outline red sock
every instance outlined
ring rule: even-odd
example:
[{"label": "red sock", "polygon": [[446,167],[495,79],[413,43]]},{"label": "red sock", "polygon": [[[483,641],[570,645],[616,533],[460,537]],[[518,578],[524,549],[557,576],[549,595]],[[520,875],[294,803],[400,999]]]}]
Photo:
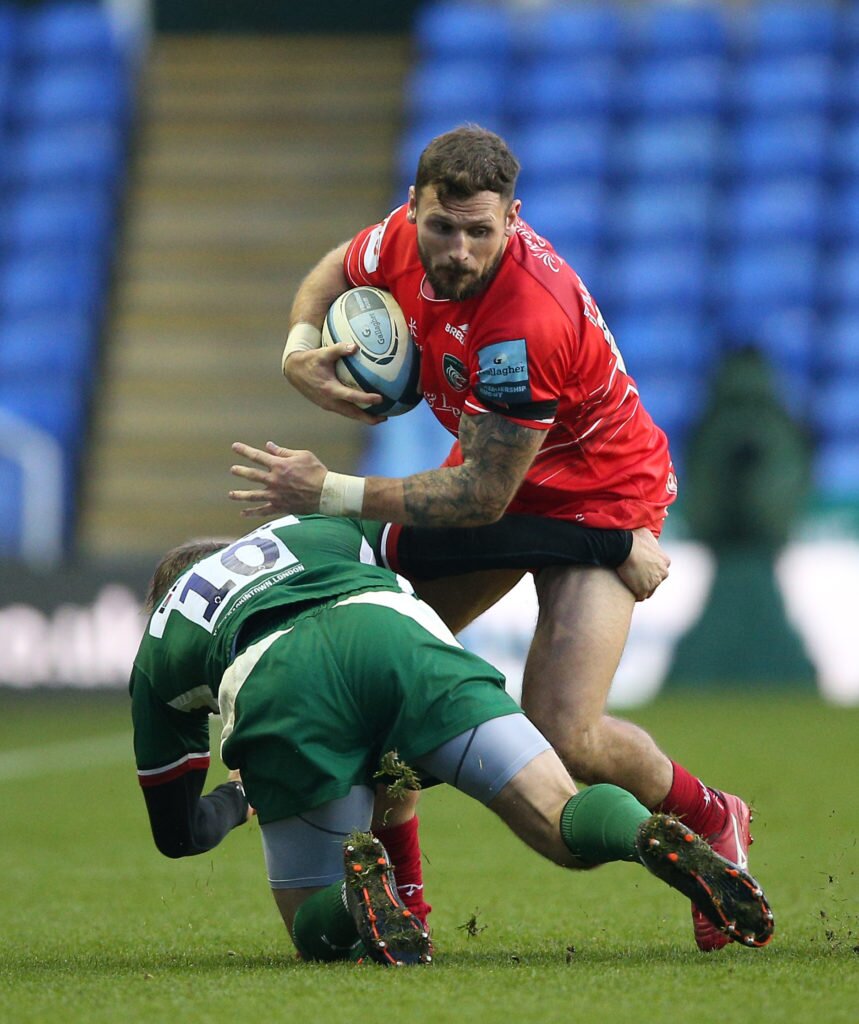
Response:
[{"label": "red sock", "polygon": [[425,923],[432,908],[424,899],[421,854],[418,836],[418,818],[415,816],[402,824],[373,829],[373,832],[385,847],[394,868],[399,896],[408,909]]},{"label": "red sock", "polygon": [[727,812],[721,793],[710,788],[680,765],[672,761],[673,771],[672,785],[664,800],[654,809],[659,812],[675,814],[682,818],[685,825],[703,837],[711,836],[720,831],[726,822]]}]

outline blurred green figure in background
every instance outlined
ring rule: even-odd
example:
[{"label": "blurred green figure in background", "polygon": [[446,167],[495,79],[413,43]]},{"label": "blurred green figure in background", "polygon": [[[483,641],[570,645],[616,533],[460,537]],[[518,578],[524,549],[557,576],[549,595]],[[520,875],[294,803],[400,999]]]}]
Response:
[{"label": "blurred green figure in background", "polygon": [[714,377],[710,401],[701,421],[690,437],[684,481],[684,509],[691,536],[711,547],[718,564],[708,603],[700,619],[680,641],[668,685],[722,685],[727,684],[814,685],[815,672],[798,637],[788,622],[774,571],[775,560],[802,513],[809,489],[812,448],[804,428],[790,415],[777,394],[770,366],[758,350],[748,346],[729,353]]}]

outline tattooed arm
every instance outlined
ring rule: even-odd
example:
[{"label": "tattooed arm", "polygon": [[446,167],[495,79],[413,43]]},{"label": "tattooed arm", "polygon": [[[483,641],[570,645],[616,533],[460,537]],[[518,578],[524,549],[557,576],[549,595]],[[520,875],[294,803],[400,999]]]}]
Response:
[{"label": "tattooed arm", "polygon": [[[497,521],[504,513],[523,480],[546,434],[541,430],[522,427],[491,411],[477,416],[462,416],[459,436],[465,462],[460,466],[439,468],[402,478],[368,477],[362,482],[363,496],[360,508],[334,514],[359,515],[363,518],[419,526],[479,526]],[[232,449],[263,468],[233,466],[232,474],[260,485],[258,490],[230,491],[232,500],[261,503],[242,511],[244,516],[267,516],[286,513],[302,514],[318,512],[327,469],[311,452],[287,449],[268,443],[265,452],[237,442]]]},{"label": "tattooed arm", "polygon": [[460,439],[464,460],[461,466],[440,468],[399,479],[368,477],[365,489],[363,515],[368,518],[421,526],[477,526],[494,522],[501,518],[524,478],[545,436],[543,431],[520,426],[495,413],[491,412],[476,416],[461,416]]}]

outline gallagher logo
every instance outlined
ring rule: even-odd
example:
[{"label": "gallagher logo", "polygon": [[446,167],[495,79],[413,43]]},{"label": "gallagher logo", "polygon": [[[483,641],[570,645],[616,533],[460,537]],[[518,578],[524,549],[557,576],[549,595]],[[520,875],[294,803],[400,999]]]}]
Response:
[{"label": "gallagher logo", "polygon": [[443,371],[446,378],[451,387],[456,391],[460,392],[466,390],[468,386],[468,378],[465,365],[457,358],[450,354],[445,354],[443,358]]}]

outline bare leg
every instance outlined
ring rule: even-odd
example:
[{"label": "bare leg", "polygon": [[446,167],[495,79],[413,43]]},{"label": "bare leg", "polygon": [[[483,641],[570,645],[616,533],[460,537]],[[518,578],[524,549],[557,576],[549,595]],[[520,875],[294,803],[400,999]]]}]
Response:
[{"label": "bare leg", "polygon": [[536,581],[540,609],[538,622],[526,664],[523,685],[523,710],[555,747],[572,776],[585,782],[610,782],[631,792],[647,807],[657,806],[670,790],[673,774],[672,764],[646,732],[635,725],[604,714],[609,689],[623,651],[635,602],[634,597],[611,569],[561,567],[542,570]]},{"label": "bare leg", "polygon": [[581,867],[563,841],[559,827],[561,813],[568,800],[576,793],[576,787],[557,755],[551,750],[546,750],[531,761],[514,776],[488,805],[521,839],[537,852],[563,867]]},{"label": "bare leg", "polygon": [[375,831],[382,828],[391,828],[405,823],[415,816],[420,795],[419,791],[407,791],[400,797],[389,797],[386,785],[379,785],[376,790],[371,830]]}]

